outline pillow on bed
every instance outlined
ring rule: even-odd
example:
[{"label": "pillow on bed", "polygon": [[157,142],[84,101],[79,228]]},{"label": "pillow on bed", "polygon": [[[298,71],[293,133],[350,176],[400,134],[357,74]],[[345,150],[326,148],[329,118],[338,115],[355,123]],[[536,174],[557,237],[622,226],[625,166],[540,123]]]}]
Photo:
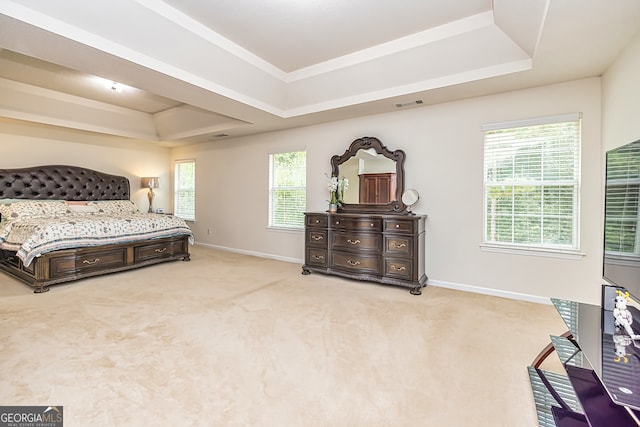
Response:
[{"label": "pillow on bed", "polygon": [[90,204],[86,201],[66,201],[68,212],[73,213],[97,213],[100,211],[96,205]]},{"label": "pillow on bed", "polygon": [[88,202],[88,206],[97,206],[98,212],[110,214],[125,213],[132,213],[139,212],[139,210],[134,202],[130,200],[109,200],[105,201],[92,201]]},{"label": "pillow on bed", "polygon": [[49,217],[59,215],[64,215],[67,211],[67,207],[64,201],[57,200],[55,201],[33,200],[22,200],[4,204],[0,204],[0,214],[3,219],[15,219],[38,218]]}]

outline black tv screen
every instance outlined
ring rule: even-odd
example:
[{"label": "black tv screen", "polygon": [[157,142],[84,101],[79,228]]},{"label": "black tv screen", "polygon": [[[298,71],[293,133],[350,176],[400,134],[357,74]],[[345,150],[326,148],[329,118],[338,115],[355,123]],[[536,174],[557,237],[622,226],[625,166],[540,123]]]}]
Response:
[{"label": "black tv screen", "polygon": [[606,281],[614,285],[626,288],[636,299],[640,299],[640,149],[640,139],[607,152],[606,163],[605,206],[603,276]]}]

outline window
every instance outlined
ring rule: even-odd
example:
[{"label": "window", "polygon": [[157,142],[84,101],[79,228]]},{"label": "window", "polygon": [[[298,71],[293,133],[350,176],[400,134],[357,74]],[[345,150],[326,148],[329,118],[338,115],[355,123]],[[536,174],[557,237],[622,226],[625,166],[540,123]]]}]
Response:
[{"label": "window", "polygon": [[485,133],[484,158],[484,231],[484,243],[502,246],[576,251],[579,245],[578,236],[580,173],[580,114],[572,114],[514,123],[498,124],[482,126]]},{"label": "window", "polygon": [[269,155],[270,172],[269,189],[269,227],[280,228],[291,228],[300,229],[304,227],[304,212],[306,208],[306,151],[299,151],[273,154]]},{"label": "window", "polygon": [[180,160],[175,162],[174,173],[174,214],[179,217],[191,221],[195,221],[195,160]]}]

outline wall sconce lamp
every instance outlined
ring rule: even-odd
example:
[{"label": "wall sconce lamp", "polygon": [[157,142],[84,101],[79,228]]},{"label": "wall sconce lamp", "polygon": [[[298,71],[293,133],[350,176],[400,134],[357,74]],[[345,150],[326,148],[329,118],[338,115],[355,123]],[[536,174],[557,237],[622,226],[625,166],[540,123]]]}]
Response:
[{"label": "wall sconce lamp", "polygon": [[149,190],[148,194],[149,206],[148,212],[151,213],[153,212],[153,206],[152,208],[153,199],[155,195],[153,191],[154,188],[159,188],[159,177],[141,177],[141,188],[148,188]]}]

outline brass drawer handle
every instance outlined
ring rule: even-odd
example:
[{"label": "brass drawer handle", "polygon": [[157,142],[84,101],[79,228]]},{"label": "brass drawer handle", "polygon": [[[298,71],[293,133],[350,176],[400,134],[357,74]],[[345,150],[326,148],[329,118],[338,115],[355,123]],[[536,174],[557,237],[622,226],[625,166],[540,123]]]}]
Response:
[{"label": "brass drawer handle", "polygon": [[319,241],[319,240],[323,240],[323,236],[321,235],[313,235],[310,237],[314,240]]},{"label": "brass drawer handle", "polygon": [[406,267],[403,266],[399,267],[394,266],[396,265],[391,265],[390,268],[391,270],[396,271],[402,271],[406,270]]},{"label": "brass drawer handle", "polygon": [[99,258],[95,258],[93,261],[85,260],[83,262],[84,264],[88,264],[91,265],[95,264],[101,260]]},{"label": "brass drawer handle", "polygon": [[167,248],[165,247],[161,249],[155,249],[155,252],[158,253],[162,253],[166,252]]},{"label": "brass drawer handle", "polygon": [[316,223],[320,223],[320,220],[318,219],[315,220]]},{"label": "brass drawer handle", "polygon": [[400,224],[396,224],[396,228],[400,228]]},{"label": "brass drawer handle", "polygon": [[391,247],[394,248],[403,248],[407,246],[405,243],[401,243],[399,244],[396,242],[391,242]]},{"label": "brass drawer handle", "polygon": [[373,227],[374,227],[374,223],[371,223],[370,226]]},{"label": "brass drawer handle", "polygon": [[340,223],[340,221],[335,221],[335,223],[334,221],[335,225],[339,225]]},{"label": "brass drawer handle", "polygon": [[347,259],[347,264],[354,266],[360,265],[360,262],[358,261],[352,262],[354,261],[348,260]]},{"label": "brass drawer handle", "polygon": [[354,240],[349,239],[348,238],[347,243],[353,244],[351,245],[356,245],[362,242],[358,239]]},{"label": "brass drawer handle", "polygon": [[313,258],[315,260],[324,260],[324,256],[322,255],[314,255]]}]

